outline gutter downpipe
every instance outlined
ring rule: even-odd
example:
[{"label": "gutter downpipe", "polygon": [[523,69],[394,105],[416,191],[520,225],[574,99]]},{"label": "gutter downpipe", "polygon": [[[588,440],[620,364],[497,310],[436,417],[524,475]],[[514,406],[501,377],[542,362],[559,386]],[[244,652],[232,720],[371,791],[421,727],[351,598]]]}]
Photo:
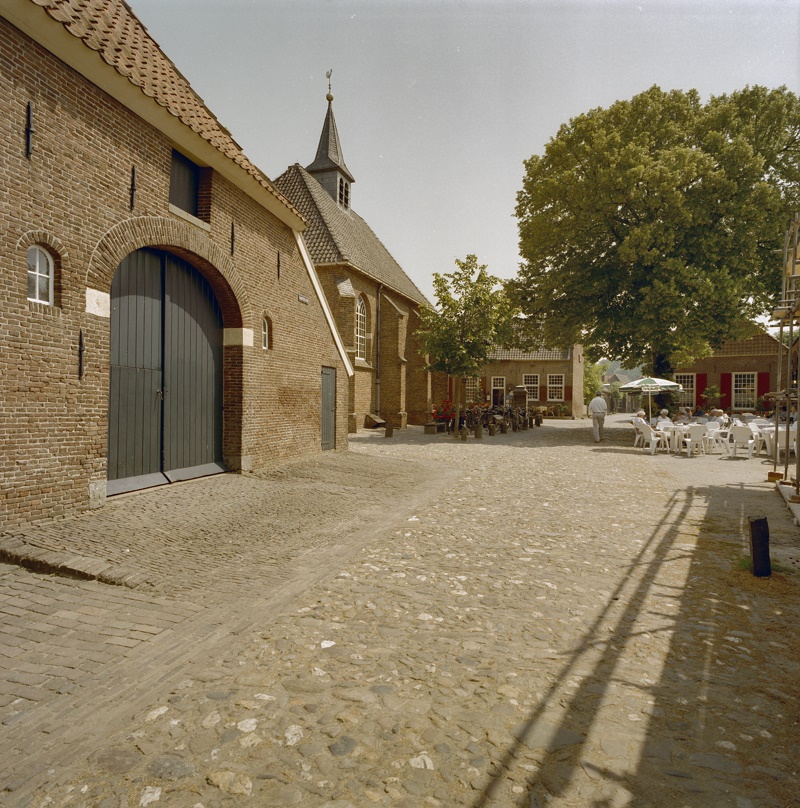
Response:
[{"label": "gutter downpipe", "polygon": [[379,284],[377,290],[376,302],[375,333],[375,385],[376,407],[376,414],[381,417],[381,341],[380,337],[381,331],[381,297],[383,284]]}]

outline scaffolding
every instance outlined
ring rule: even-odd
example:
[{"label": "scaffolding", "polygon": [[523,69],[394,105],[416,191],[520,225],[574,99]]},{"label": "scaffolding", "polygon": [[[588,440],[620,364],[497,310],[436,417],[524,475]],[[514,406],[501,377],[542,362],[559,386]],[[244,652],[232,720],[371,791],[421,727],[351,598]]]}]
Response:
[{"label": "scaffolding", "polygon": [[[800,214],[796,214],[786,232],[783,251],[782,294],[779,302],[772,312],[773,327],[779,328],[776,391],[767,395],[774,402],[775,438],[773,445],[773,470],[777,473],[781,430],[785,430],[783,480],[789,479],[789,449],[791,445],[791,412],[794,405],[796,416],[800,417],[800,393],[798,389],[796,360],[795,333],[800,325]],[[793,483],[796,495],[800,493],[800,447],[795,446],[795,465]],[[785,413],[785,422],[781,424],[780,415],[782,408]]]}]

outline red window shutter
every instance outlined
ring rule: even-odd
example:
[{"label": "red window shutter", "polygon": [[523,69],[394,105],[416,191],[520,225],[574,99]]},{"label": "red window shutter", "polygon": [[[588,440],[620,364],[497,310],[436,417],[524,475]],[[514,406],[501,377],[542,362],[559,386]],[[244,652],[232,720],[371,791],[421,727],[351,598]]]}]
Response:
[{"label": "red window shutter", "polygon": [[564,399],[565,403],[572,401],[572,386],[565,386],[564,391]]},{"label": "red window shutter", "polygon": [[539,389],[540,389],[539,401],[543,402],[547,401],[547,388],[546,384],[541,384]]},{"label": "red window shutter", "polygon": [[770,376],[769,372],[759,372],[757,375],[757,397],[760,398],[769,392],[770,392]]},{"label": "red window shutter", "polygon": [[702,396],[708,386],[707,379],[707,374],[703,373],[697,373],[695,379],[695,406],[699,403],[704,402]]},{"label": "red window shutter", "polygon": [[721,406],[724,410],[732,407],[732,373],[720,373]]}]

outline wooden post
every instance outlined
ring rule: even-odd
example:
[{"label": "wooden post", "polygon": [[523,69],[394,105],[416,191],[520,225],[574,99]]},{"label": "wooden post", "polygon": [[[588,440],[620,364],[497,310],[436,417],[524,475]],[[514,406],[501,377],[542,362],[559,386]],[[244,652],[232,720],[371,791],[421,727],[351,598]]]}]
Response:
[{"label": "wooden post", "polygon": [[767,518],[763,516],[749,517],[751,568],[752,574],[757,577],[771,577],[771,566],[769,550],[769,531]]}]

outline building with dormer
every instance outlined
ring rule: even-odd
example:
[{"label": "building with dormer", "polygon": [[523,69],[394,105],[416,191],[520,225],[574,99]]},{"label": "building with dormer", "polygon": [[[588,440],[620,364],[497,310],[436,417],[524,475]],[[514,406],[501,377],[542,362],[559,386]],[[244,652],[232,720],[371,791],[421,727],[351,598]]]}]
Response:
[{"label": "building with dormer", "polygon": [[225,471],[258,471],[280,460],[347,446],[350,364],[303,238],[305,217],[248,158],[122,0],[0,0],[0,138],[4,155],[0,186],[3,315],[0,319],[0,525],[7,530],[20,523],[103,505],[108,495]]},{"label": "building with dormer", "polygon": [[275,180],[277,187],[301,213],[308,223],[304,236],[316,270],[355,372],[350,379],[348,428],[352,433],[367,425],[382,421],[397,427],[429,421],[432,402],[446,398],[446,380],[440,375],[427,372],[415,333],[419,327],[419,308],[430,304],[364,220],[352,207],[354,177],[345,163],[333,110],[333,96],[329,91],[327,109],[315,158],[306,168],[296,163]]}]

